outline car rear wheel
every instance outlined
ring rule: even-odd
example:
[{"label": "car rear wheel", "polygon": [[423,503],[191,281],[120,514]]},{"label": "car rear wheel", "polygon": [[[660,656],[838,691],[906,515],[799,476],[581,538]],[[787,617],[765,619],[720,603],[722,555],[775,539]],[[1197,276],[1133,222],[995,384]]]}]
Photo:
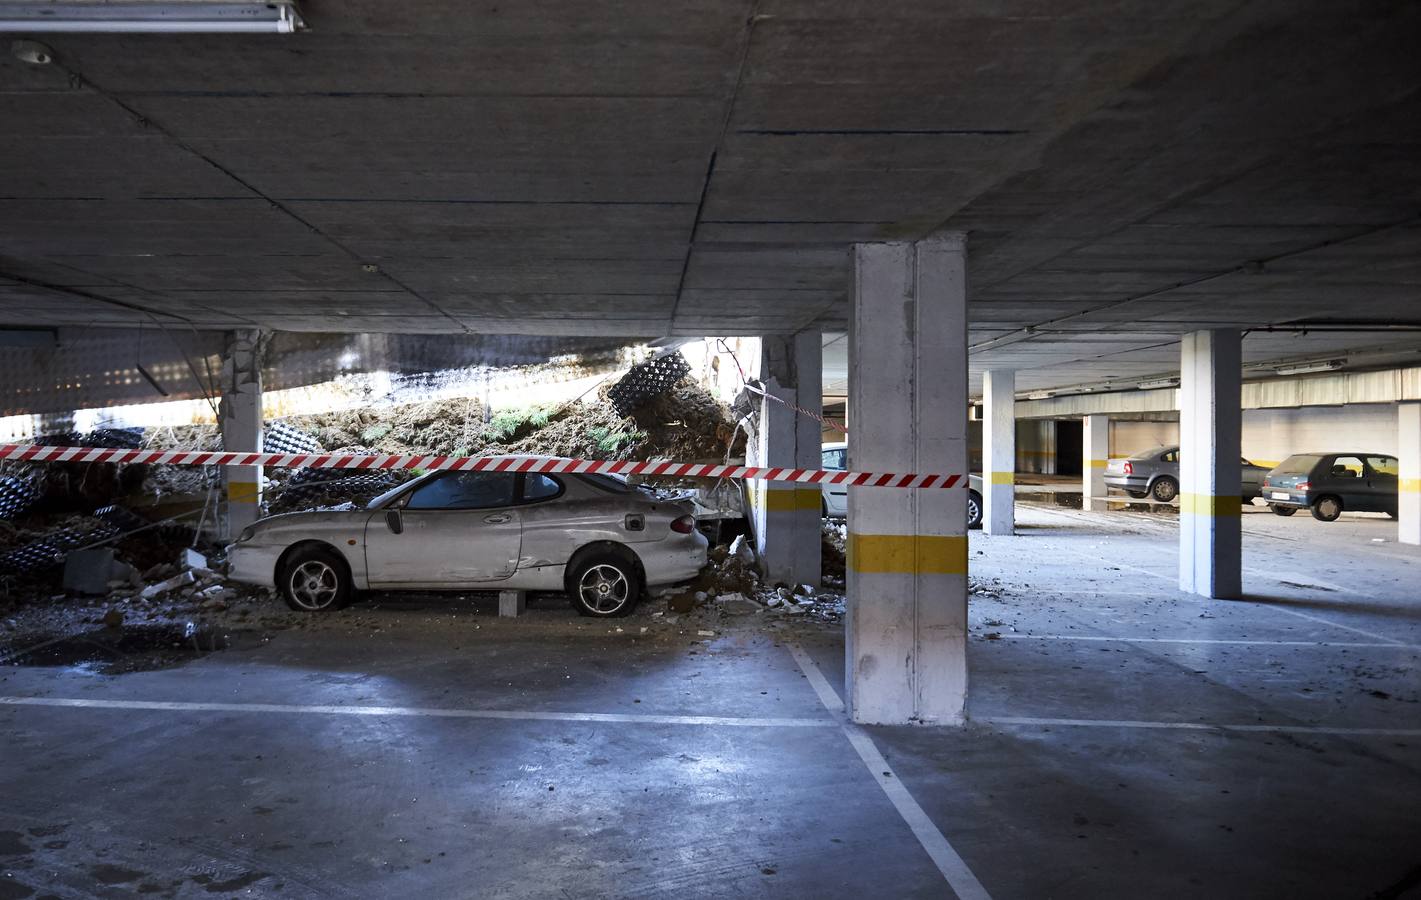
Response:
[{"label": "car rear wheel", "polygon": [[303,612],[323,612],[339,609],[348,603],[352,593],[351,577],[343,559],[335,551],[313,546],[293,551],[283,565],[278,584],[284,599],[292,609]]},{"label": "car rear wheel", "polygon": [[636,567],[621,554],[606,551],[590,554],[576,564],[569,580],[569,586],[573,604],[581,615],[602,618],[620,617],[630,614],[640,595],[640,582]]},{"label": "car rear wheel", "polygon": [[1156,501],[1162,503],[1169,503],[1178,496],[1179,488],[1178,484],[1173,478],[1166,476],[1158,479],[1151,488],[1151,494]]},{"label": "car rear wheel", "polygon": [[1320,521],[1331,522],[1337,519],[1342,511],[1342,504],[1339,498],[1330,496],[1325,496],[1315,500],[1311,506],[1311,511],[1314,518]]},{"label": "car rear wheel", "polygon": [[1275,504],[1270,504],[1269,507],[1275,515],[1286,517],[1294,515],[1297,511],[1297,508],[1280,506]]},{"label": "car rear wheel", "polygon": [[982,499],[979,493],[975,490],[969,488],[969,494],[967,508],[967,523],[969,529],[980,528],[982,523]]}]

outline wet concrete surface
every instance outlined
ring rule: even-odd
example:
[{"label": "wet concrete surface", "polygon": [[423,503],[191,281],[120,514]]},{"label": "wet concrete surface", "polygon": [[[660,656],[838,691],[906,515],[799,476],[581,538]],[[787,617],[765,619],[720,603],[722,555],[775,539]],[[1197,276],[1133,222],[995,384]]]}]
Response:
[{"label": "wet concrete surface", "polygon": [[[832,625],[761,617],[653,617],[651,607],[619,623],[587,622],[551,598],[518,620],[497,619],[479,596],[378,598],[302,627],[240,632],[223,647],[182,651],[181,663],[108,673],[59,653],[51,665],[1,666],[0,897],[445,897],[951,896],[942,877],[811,689],[785,645],[800,642],[836,687],[842,679],[842,631]],[[1376,518],[1325,523],[1245,513],[1247,601],[1203,601],[1173,591],[1173,520],[1143,513],[1092,513],[1023,505],[1019,537],[971,536],[973,575],[1002,589],[971,599],[971,724],[962,729],[874,728],[868,731],[900,779],[993,897],[1407,897],[1421,787],[1421,553],[1394,545],[1395,524]],[[1264,725],[1288,730],[1228,731],[1226,725]]]}]

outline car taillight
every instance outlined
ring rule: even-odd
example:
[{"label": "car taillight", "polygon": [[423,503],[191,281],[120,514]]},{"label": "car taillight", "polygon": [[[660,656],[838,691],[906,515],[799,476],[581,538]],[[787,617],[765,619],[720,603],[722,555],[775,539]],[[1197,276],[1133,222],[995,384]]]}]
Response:
[{"label": "car taillight", "polygon": [[1128,475],[1133,473],[1133,467],[1132,463],[1126,461],[1123,466],[1123,472]]},{"label": "car taillight", "polygon": [[673,532],[684,534],[689,534],[693,532],[695,527],[695,519],[690,515],[686,515],[676,519],[671,523],[670,527]]},{"label": "car taillight", "polygon": [[1310,482],[1300,482],[1295,485],[1295,490],[1307,492],[1310,488]]}]

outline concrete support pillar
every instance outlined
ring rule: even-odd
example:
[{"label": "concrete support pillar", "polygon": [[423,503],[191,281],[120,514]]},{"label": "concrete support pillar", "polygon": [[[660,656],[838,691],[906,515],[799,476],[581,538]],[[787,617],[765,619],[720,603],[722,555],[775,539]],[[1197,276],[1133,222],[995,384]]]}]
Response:
[{"label": "concrete support pillar", "polygon": [[1102,415],[1084,416],[1082,423],[1082,480],[1083,509],[1106,508],[1107,487],[1104,480],[1104,475],[1109,456],[1109,417]]},{"label": "concrete support pillar", "polygon": [[[779,399],[761,398],[757,431],[751,454],[754,465],[794,468],[818,468],[821,463],[821,423],[812,416],[822,414],[822,344],[820,331],[803,331],[793,336],[766,336],[761,342],[760,378],[769,394]],[[819,487],[799,487],[786,483],[752,482],[751,496],[757,547],[769,581],[820,586],[822,493]]]},{"label": "concrete support pillar", "polygon": [[1238,330],[1210,330],[1184,335],[1181,352],[1180,420],[1180,590],[1214,598],[1236,598],[1241,596],[1241,340]]},{"label": "concrete support pillar", "polygon": [[1399,465],[1398,528],[1398,542],[1421,546],[1421,402],[1403,402],[1398,407],[1398,461]]},{"label": "concrete support pillar", "polygon": [[1016,427],[1014,414],[1015,372],[1006,370],[984,372],[983,392],[983,530],[990,535],[1009,535],[1014,533],[1014,475],[1016,468]]},{"label": "concrete support pillar", "polygon": [[[966,696],[966,489],[960,489],[848,488],[848,587],[846,633],[846,693],[850,713],[856,722],[955,724],[963,721]],[[914,243],[859,244],[855,247],[850,328],[849,394],[854,421],[849,449],[849,468],[865,471],[964,475],[967,469],[966,236],[954,233]]]},{"label": "concrete support pillar", "polygon": [[[261,359],[266,337],[257,329],[228,332],[222,365],[222,379],[219,412],[223,449],[229,451],[262,452],[262,412]],[[260,516],[262,474],[260,467],[224,466],[223,481],[225,498],[224,511],[219,520],[220,538],[231,540]]]}]

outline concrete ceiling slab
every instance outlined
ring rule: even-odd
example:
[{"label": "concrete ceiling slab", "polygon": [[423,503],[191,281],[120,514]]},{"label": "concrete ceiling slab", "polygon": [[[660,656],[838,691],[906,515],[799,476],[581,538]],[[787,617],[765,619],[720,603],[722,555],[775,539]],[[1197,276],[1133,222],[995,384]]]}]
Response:
[{"label": "concrete ceiling slab", "polygon": [[[39,67],[0,57],[0,278],[0,317],[12,324],[130,324],[147,309],[207,329],[249,324],[296,331],[492,332],[643,337],[844,328],[854,241],[915,240],[941,228],[969,232],[972,369],[1016,367],[1021,390],[1169,370],[1179,334],[1194,328],[1331,320],[1421,327],[1421,6],[1401,2],[1346,6],[1319,0],[1250,4],[1219,0],[1174,6],[1141,0],[970,0],[966,3],[869,5],[841,0],[543,0],[495,7],[452,0],[305,0],[310,32],[289,37],[54,35],[57,64]],[[1379,330],[1376,334],[1248,337],[1245,353],[1306,355],[1411,338]]]}]

